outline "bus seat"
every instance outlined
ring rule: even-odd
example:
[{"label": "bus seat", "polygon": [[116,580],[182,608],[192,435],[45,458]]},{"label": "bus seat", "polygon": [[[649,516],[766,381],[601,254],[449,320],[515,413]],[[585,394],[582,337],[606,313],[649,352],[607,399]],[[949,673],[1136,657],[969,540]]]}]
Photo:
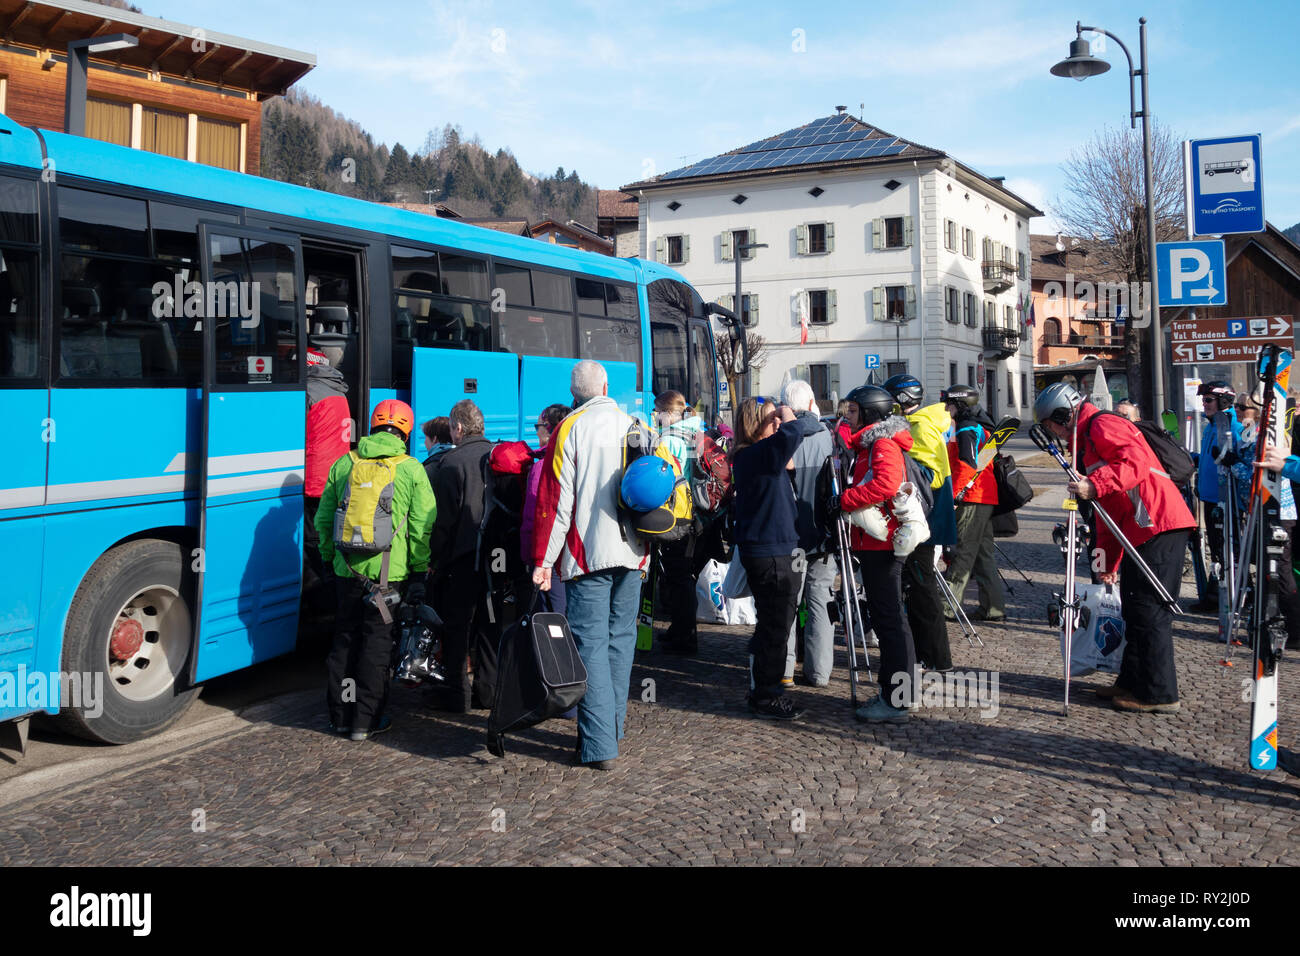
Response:
[{"label": "bus seat", "polygon": [[316,305],[312,314],[313,331],[326,333],[337,334],[346,336],[353,333],[350,310],[346,304],[341,302],[323,302]]},{"label": "bus seat", "polygon": [[98,321],[66,318],[61,322],[59,347],[61,375],[74,378],[100,378],[102,360],[106,350],[104,326]]},{"label": "bus seat", "polygon": [[98,292],[96,288],[92,286],[78,285],[65,282],[62,286],[63,317],[87,319],[100,313],[101,306]]},{"label": "bus seat", "polygon": [[137,375],[142,371],[145,378],[175,378],[179,373],[178,355],[171,329],[159,320],[138,320],[133,319],[111,323],[107,330],[107,336],[110,341],[109,355],[115,354],[113,340],[130,340],[136,343],[135,354],[127,359],[128,347],[122,346],[117,349],[119,368],[127,369],[138,358]]}]

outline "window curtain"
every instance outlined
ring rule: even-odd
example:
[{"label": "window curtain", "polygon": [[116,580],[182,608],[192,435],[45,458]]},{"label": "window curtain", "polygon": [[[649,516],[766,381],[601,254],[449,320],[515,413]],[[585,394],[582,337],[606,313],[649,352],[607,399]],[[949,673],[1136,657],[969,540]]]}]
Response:
[{"label": "window curtain", "polygon": [[197,160],[202,163],[236,171],[240,169],[240,124],[199,117],[197,135]]},{"label": "window curtain", "polygon": [[131,146],[131,120],[132,108],[130,104],[98,99],[88,99],[86,106],[86,133],[88,137],[124,146]]},{"label": "window curtain", "polygon": [[145,106],[142,112],[142,124],[141,149],[182,159],[187,158],[187,115]]}]

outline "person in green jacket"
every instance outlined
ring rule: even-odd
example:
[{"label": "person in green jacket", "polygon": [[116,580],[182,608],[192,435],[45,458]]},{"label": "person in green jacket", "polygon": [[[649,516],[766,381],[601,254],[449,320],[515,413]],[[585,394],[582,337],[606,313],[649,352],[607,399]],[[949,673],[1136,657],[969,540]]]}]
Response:
[{"label": "person in green jacket", "polygon": [[[338,600],[334,639],[327,660],[327,705],[331,729],[357,742],[388,729],[392,721],[385,715],[394,632],[392,607],[402,600],[410,604],[422,604],[429,561],[429,538],[437,507],[424,467],[406,451],[415,415],[406,403],[391,399],[379,402],[371,418],[371,434],[359,440],[357,451],[342,456],[332,465],[314,522],[324,566],[336,575]],[[383,552],[348,549],[347,554],[336,545],[336,513],[348,493],[354,467],[366,460],[388,460],[393,468],[391,503],[391,546]],[[360,521],[350,537],[364,536],[374,518],[355,514],[351,518]],[[353,488],[353,495],[365,494]]]}]

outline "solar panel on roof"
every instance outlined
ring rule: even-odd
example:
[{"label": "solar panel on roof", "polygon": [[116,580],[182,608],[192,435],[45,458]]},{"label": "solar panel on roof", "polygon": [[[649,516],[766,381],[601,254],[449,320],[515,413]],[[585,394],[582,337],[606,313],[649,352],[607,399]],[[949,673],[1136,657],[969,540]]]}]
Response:
[{"label": "solar panel on roof", "polygon": [[739,150],[713,157],[665,174],[663,178],[671,179],[855,159],[898,155],[907,148],[907,144],[869,127],[862,126],[852,117],[837,115],[818,119],[803,127],[752,143]]}]

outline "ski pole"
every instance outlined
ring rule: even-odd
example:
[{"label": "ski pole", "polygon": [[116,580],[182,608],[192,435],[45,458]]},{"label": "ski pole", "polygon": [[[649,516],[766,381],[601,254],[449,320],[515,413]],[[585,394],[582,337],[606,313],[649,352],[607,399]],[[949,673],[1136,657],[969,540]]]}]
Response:
[{"label": "ski pole", "polygon": [[[1147,563],[1128,540],[1114,520],[1097,500],[1093,500],[1093,508],[1096,515],[1101,518],[1125,552],[1144,575],[1168,610],[1177,615],[1183,613],[1176,600],[1172,597]],[[1065,458],[1052,438],[1041,425],[1035,425],[1030,431],[1030,437],[1040,449],[1049,453],[1065,471],[1072,481],[1078,482],[1082,479]],[[1071,561],[1068,554],[1067,562]]]},{"label": "ski pole", "polygon": [[1002,548],[995,543],[995,548],[1002,557],[1030,586],[1034,586],[1035,582],[1021,569],[1013,562]]},{"label": "ski pole", "polygon": [[[840,599],[842,603],[846,645],[850,674],[851,702],[855,709],[858,705],[858,672],[855,641],[860,635],[862,643],[863,663],[870,681],[870,672],[868,652],[864,623],[861,618],[860,596],[853,567],[850,532],[847,520],[842,513],[836,517],[837,557],[841,576]],[[831,476],[832,494],[838,498],[844,488],[842,475],[844,443],[839,433],[838,426],[832,430],[834,449]]]},{"label": "ski pole", "polygon": [[941,593],[952,610],[955,617],[961,627],[968,642],[972,646],[985,647],[984,643],[979,636],[946,579],[938,570],[939,553],[936,548],[935,557],[935,573]]},{"label": "ski pole", "polygon": [[[1077,558],[1076,546],[1077,530],[1077,501],[1068,516],[1065,594],[1061,603],[1061,613],[1063,618],[1064,658],[1063,666],[1064,690],[1063,716],[1068,717],[1073,638],[1078,612],[1078,604],[1075,578]],[[1076,414],[1071,444],[1071,456],[1070,469],[1072,472],[1077,442],[1077,416]],[[1036,424],[1035,428],[1042,428]]]}]

